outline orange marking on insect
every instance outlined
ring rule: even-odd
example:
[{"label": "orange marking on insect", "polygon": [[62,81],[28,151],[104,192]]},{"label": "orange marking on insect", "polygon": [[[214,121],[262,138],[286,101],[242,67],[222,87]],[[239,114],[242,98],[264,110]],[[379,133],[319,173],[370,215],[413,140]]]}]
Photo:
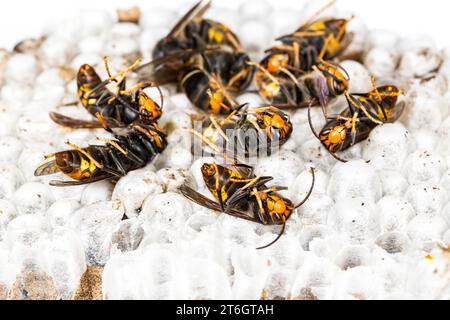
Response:
[{"label": "orange marking on insect", "polygon": [[265,115],[264,120],[265,125],[270,126],[268,125],[273,126],[277,128],[283,128],[285,125],[286,124],[284,119],[279,115],[278,114],[274,114],[272,115]]},{"label": "orange marking on insect", "polygon": [[278,196],[274,196],[275,200],[273,208],[276,213],[282,214],[286,212],[286,205],[284,201],[280,198]]},{"label": "orange marking on insect", "polygon": [[139,96],[139,102],[138,100],[139,106],[139,110],[141,113],[143,109],[144,110],[149,114],[151,120],[156,120],[161,114],[161,112],[155,102],[149,97],[143,93],[142,92]]},{"label": "orange marking on insect", "polygon": [[332,144],[336,144],[344,141],[346,136],[346,130],[345,126],[338,126],[334,128],[329,132],[327,140]]},{"label": "orange marking on insect", "polygon": [[221,108],[222,108],[224,96],[221,92],[217,91],[215,92],[210,94],[210,106],[213,113],[220,113]]},{"label": "orange marking on insect", "polygon": [[269,60],[267,65],[267,69],[270,73],[274,73],[278,71],[279,71],[280,67],[285,66],[287,65],[289,61],[289,57],[285,54],[274,54]]}]

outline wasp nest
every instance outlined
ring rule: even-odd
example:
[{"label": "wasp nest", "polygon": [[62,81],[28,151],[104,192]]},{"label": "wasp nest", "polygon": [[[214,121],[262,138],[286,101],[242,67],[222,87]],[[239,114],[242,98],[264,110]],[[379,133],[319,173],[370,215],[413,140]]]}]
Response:
[{"label": "wasp nest", "polygon": [[[290,112],[294,128],[291,140],[277,154],[258,160],[256,174],[274,176],[276,185],[289,186],[287,193],[295,202],[302,199],[309,189],[309,166],[316,167],[316,185],[310,200],[289,218],[284,236],[270,248],[258,251],[254,248],[273,240],[278,230],[213,212],[190,202],[178,193],[177,188],[187,179],[196,184],[199,192],[208,195],[198,168],[209,158],[192,159],[190,145],[183,142],[191,120],[187,113],[195,110],[185,96],[170,88],[164,88],[165,102],[161,125],[170,129],[169,146],[152,164],[128,174],[117,182],[99,182],[86,186],[50,187],[48,177],[34,177],[33,172],[45,154],[62,149],[66,140],[84,146],[107,134],[102,130],[70,130],[54,124],[48,116],[49,111],[63,110],[65,114],[87,119],[91,116],[81,107],[60,105],[76,99],[75,70],[83,63],[94,64],[104,78],[103,56],[108,55],[114,71],[122,70],[138,57],[149,59],[153,47],[182,13],[163,8],[144,8],[120,13],[120,23],[106,12],[89,11],[54,27],[42,39],[20,44],[15,52],[0,51],[0,262],[0,298],[70,299],[75,296],[99,297],[99,276],[95,285],[86,285],[86,269],[102,273],[101,295],[107,299],[202,299],[206,298],[229,299],[377,299],[381,298],[450,299],[448,277],[450,234],[450,179],[449,54],[437,47],[429,37],[401,38],[389,31],[371,31],[356,17],[348,24],[354,38],[341,63],[351,76],[351,92],[365,92],[371,88],[369,75],[373,74],[382,82],[395,82],[405,91],[404,115],[396,123],[376,127],[367,139],[341,154],[350,162],[339,163],[329,155],[309,129],[307,111],[303,109]],[[238,31],[246,51],[256,58],[279,36],[296,29],[315,9],[313,4],[301,10],[275,8],[263,1],[248,1],[238,10],[215,8],[206,14]],[[324,123],[320,108],[313,108],[311,117],[318,126]],[[262,99],[248,91],[239,101],[257,103]],[[333,7],[328,15],[349,17]]]}]

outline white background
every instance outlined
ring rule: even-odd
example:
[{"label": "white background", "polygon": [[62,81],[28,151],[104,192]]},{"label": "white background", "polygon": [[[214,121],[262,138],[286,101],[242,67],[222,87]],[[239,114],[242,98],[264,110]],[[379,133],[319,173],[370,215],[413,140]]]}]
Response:
[{"label": "white background", "polygon": [[[70,16],[79,13],[81,9],[103,8],[114,12],[116,8],[124,8],[138,5],[142,8],[153,7],[160,5],[167,7],[185,7],[186,0],[111,0],[107,1],[91,0],[76,0],[66,1],[44,0],[12,0],[3,2],[0,11],[0,25],[1,29],[0,46],[10,49],[15,43],[24,38],[41,35],[48,24]],[[338,6],[345,10],[351,11],[363,18],[369,28],[394,30],[402,34],[430,34],[440,46],[450,45],[450,2],[442,0],[338,0]],[[270,0],[275,5],[285,7],[300,7],[308,0]],[[214,5],[231,7],[237,9],[244,0],[214,0]],[[191,4],[197,1],[192,0]]]}]

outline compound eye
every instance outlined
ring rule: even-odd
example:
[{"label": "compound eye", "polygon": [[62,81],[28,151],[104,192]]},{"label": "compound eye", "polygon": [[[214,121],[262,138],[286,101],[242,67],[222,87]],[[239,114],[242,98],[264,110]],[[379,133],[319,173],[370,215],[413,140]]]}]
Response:
[{"label": "compound eye", "polygon": [[64,151],[62,152],[57,153],[55,158],[57,166],[59,167],[61,171],[65,173],[69,173],[73,171],[77,166],[74,162],[73,153],[68,151]]},{"label": "compound eye", "polygon": [[335,91],[340,92],[342,91],[342,87],[341,82],[340,82],[336,80],[334,80],[333,86],[334,84]]},{"label": "compound eye", "polygon": [[281,219],[280,215],[277,213],[272,213],[272,217],[274,221],[279,222]]}]

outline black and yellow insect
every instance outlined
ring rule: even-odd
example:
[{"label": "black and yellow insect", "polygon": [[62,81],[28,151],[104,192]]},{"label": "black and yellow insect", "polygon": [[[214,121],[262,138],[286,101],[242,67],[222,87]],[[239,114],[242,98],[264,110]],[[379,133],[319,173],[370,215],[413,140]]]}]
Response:
[{"label": "black and yellow insect", "polygon": [[235,33],[222,23],[209,19],[202,18],[211,5],[210,1],[202,6],[203,1],[199,1],[179,20],[168,34],[157,43],[152,53],[154,59],[164,58],[180,52],[184,52],[187,50],[204,50],[212,48],[237,52],[241,50],[241,46],[238,38]]},{"label": "black and yellow insect", "polygon": [[104,128],[113,133],[115,139],[98,139],[106,143],[103,145],[91,145],[87,147],[81,148],[68,142],[72,149],[61,151],[46,157],[55,159],[45,163],[36,169],[35,176],[47,175],[61,172],[74,180],[68,181],[51,181],[49,185],[58,186],[66,186],[87,184],[97,181],[114,178],[119,178],[125,175],[130,171],[143,167],[155,158],[157,154],[161,153],[167,145],[166,136],[157,125],[152,123],[148,124],[137,121],[129,125],[124,133],[115,133],[108,127]]},{"label": "black and yellow insect", "polygon": [[244,91],[250,85],[253,78],[254,68],[249,64],[250,60],[247,54],[239,52],[213,51],[209,51],[198,55],[197,63],[190,67],[187,67],[180,75],[179,86],[193,104],[199,108],[213,114],[230,114],[238,105],[235,100],[234,96]]},{"label": "black and yellow insect", "polygon": [[331,4],[331,2],[317,13],[307,22],[291,34],[278,38],[281,44],[266,50],[266,55],[259,64],[255,76],[257,88],[260,94],[268,103],[288,107],[307,107],[313,99],[324,108],[329,99],[341,94],[348,87],[348,74],[341,68],[330,61],[336,57],[346,48],[351,41],[351,35],[345,32],[350,19],[316,18],[318,14]]},{"label": "black and yellow insect", "polygon": [[186,69],[195,65],[198,58],[197,54],[210,50],[218,52],[222,51],[236,53],[241,52],[241,46],[238,37],[227,27],[219,22],[203,18],[204,13],[211,7],[211,1],[202,6],[202,1],[199,1],[179,20],[168,34],[157,43],[152,52],[152,61],[138,68],[142,79],[151,79],[161,85],[172,83],[179,81],[181,75]]},{"label": "black and yellow insect", "polygon": [[315,180],[314,171],[311,167],[312,179],[311,187],[305,198],[296,206],[288,199],[280,195],[277,191],[286,190],[286,187],[267,187],[266,184],[274,178],[270,177],[259,177],[254,175],[252,167],[241,164],[234,164],[230,166],[204,163],[201,169],[204,182],[216,201],[211,200],[184,184],[179,188],[183,195],[189,199],[204,207],[236,217],[250,221],[266,225],[281,225],[282,229],[276,239],[267,245],[263,246],[257,249],[262,249],[271,246],[280,238],[284,231],[286,223],[293,211],[307,201],[313,190]]},{"label": "black and yellow insect", "polygon": [[[272,53],[276,54],[278,50],[285,51],[292,59],[292,65],[303,71],[309,71],[320,60],[331,60],[338,56],[350,43],[352,36],[346,33],[347,26],[351,19],[322,18],[308,22],[303,25],[293,33],[288,35],[283,36],[277,39],[282,42],[282,45],[272,48],[268,50],[269,56]],[[294,48],[297,44],[299,47],[298,51]]]},{"label": "black and yellow insect", "polygon": [[[159,119],[162,113],[161,106],[147,95],[143,90],[145,87],[154,86],[152,83],[140,83],[130,89],[126,89],[126,73],[130,71],[137,66],[139,60],[131,66],[115,75],[110,75],[107,59],[105,56],[105,66],[109,76],[106,80],[102,81],[93,67],[87,64],[82,65],[79,69],[77,76],[77,92],[80,102],[90,114],[94,116],[100,114],[110,126],[117,127],[124,127],[139,119],[149,122],[153,122]],[[72,118],[52,111],[49,116],[57,123],[64,126],[75,128],[99,128],[103,125],[97,120],[88,121]],[[110,91],[106,86],[114,81],[117,86],[117,92]],[[163,97],[160,91],[161,101],[161,105],[163,102]]]},{"label": "black and yellow insect", "polygon": [[395,86],[389,85],[376,87],[373,80],[374,89],[367,93],[363,94],[353,94],[345,93],[347,100],[348,108],[344,109],[340,115],[329,118],[327,122],[319,133],[316,132],[311,122],[310,114],[308,109],[308,117],[310,126],[313,132],[333,157],[341,161],[346,162],[335,154],[337,152],[345,150],[357,143],[365,140],[376,126],[394,122],[401,116],[404,108],[404,103],[397,103],[398,97],[403,93]]},{"label": "black and yellow insect", "polygon": [[[128,68],[113,76],[109,72],[106,56],[105,63],[109,78],[103,82],[94,69],[86,64],[80,67],[77,79],[79,100],[87,111],[98,119],[94,121],[88,121],[72,118],[56,113],[51,113],[52,119],[62,125],[74,128],[102,128],[114,135],[112,139],[97,139],[105,143],[104,145],[92,145],[82,148],[68,142],[72,149],[58,152],[45,157],[54,159],[38,167],[34,174],[40,176],[61,172],[74,180],[70,181],[51,181],[50,185],[61,186],[79,185],[112,178],[119,178],[131,171],[142,167],[151,161],[167,147],[166,134],[157,126],[157,121],[161,115],[161,107],[143,92],[143,85],[139,84],[131,89],[125,89],[125,75],[137,65],[139,61]],[[117,93],[111,92],[105,85],[114,82],[117,86]],[[121,127],[120,132],[113,131],[112,127],[116,128]],[[160,90],[162,106],[163,98]]]},{"label": "black and yellow insect", "polygon": [[294,32],[290,34],[282,36],[277,39],[281,44],[266,50],[267,56],[262,60],[266,63],[262,64],[271,72],[278,73],[277,66],[282,65],[289,68],[295,76],[305,72],[311,71],[313,66],[317,65],[321,60],[332,60],[341,54],[348,46],[351,42],[353,35],[347,32],[348,23],[354,18],[345,19],[329,18],[317,18],[321,13],[334,4],[335,0],[332,0],[315,13],[302,25]]},{"label": "black and yellow insect", "polygon": [[233,97],[242,92],[252,83],[254,68],[250,63],[250,58],[241,48],[238,38],[229,28],[218,22],[208,19],[204,19],[203,15],[210,6],[210,2],[203,6],[200,1],[184,15],[167,36],[160,40],[153,51],[154,60],[138,68],[141,79],[153,81],[160,85],[176,83],[194,105],[203,110],[215,114],[230,114],[234,109],[225,106],[237,107]]},{"label": "black and yellow insect", "polygon": [[282,111],[272,106],[266,106],[247,109],[245,104],[241,106],[226,118],[220,120],[211,115],[207,121],[202,121],[202,127],[190,130],[195,136],[200,138],[204,146],[212,150],[212,155],[221,155],[225,154],[229,159],[237,159],[250,158],[270,155],[273,151],[285,144],[292,134],[293,128],[289,115]]},{"label": "black and yellow insect", "polygon": [[255,73],[255,82],[260,95],[268,102],[280,108],[305,108],[311,105],[320,105],[326,115],[326,106],[330,100],[341,95],[348,89],[349,81],[349,77],[346,71],[338,65],[331,62],[322,61],[313,67],[312,71],[301,76],[285,78],[274,76],[264,69],[257,67],[261,71]]}]

